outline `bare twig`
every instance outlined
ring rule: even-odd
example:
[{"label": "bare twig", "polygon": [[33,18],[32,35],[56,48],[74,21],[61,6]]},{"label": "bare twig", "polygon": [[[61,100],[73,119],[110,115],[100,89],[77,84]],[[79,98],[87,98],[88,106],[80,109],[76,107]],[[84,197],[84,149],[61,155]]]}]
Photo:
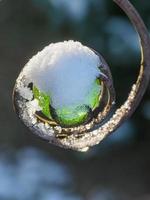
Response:
[{"label": "bare twig", "polygon": [[[71,135],[64,139],[57,138],[56,135],[53,136],[48,129],[45,131],[41,128],[34,126],[29,122],[23,119],[22,115],[23,111],[27,107],[22,103],[20,107],[18,102],[23,102],[22,97],[14,89],[14,98],[15,106],[18,112],[19,116],[30,129],[34,133],[54,144],[61,147],[77,150],[84,151],[88,149],[89,147],[97,144],[104,138],[109,134],[115,130],[127,119],[132,115],[141,100],[148,85],[150,77],[150,38],[147,30],[141,18],[131,3],[127,0],[113,0],[126,14],[136,29],[140,39],[141,47],[141,65],[139,75],[135,84],[134,83],[127,99],[121,107],[116,110],[116,111],[108,121],[98,128],[94,130],[86,131],[81,138],[75,137],[76,133]],[[19,77],[20,82],[21,77]],[[16,87],[17,89],[17,84]]]},{"label": "bare twig", "polygon": [[75,140],[72,138],[68,141],[59,144],[66,146],[67,146],[69,142],[71,144],[68,148],[79,150],[91,146],[97,144],[105,137],[110,133],[117,129],[123,122],[131,116],[137,107],[143,96],[148,85],[150,77],[150,39],[149,34],[147,30],[143,21],[136,10],[131,3],[127,0],[113,0],[127,15],[139,34],[141,46],[141,65],[139,75],[136,82],[132,87],[131,91],[127,99],[123,105],[119,108],[118,108],[113,116],[102,126],[99,129],[86,133],[86,139],[82,138],[82,139]]}]

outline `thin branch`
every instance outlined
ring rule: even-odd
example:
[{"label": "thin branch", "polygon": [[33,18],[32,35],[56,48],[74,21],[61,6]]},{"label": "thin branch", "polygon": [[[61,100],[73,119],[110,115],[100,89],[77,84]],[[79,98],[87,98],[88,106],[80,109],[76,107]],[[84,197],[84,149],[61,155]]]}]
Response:
[{"label": "thin branch", "polygon": [[79,150],[85,150],[89,147],[99,143],[99,142],[109,134],[115,130],[127,119],[131,116],[137,107],[143,96],[148,85],[150,77],[150,39],[149,34],[147,30],[143,21],[136,10],[131,3],[127,0],[113,0],[126,14],[136,29],[138,34],[140,38],[141,48],[141,65],[139,75],[135,84],[133,85],[129,95],[127,99],[123,105],[119,108],[118,108],[113,116],[102,126],[98,129],[85,134],[85,138],[78,139],[78,140],[74,138],[73,137],[68,140],[61,141],[59,144],[61,146],[67,147],[67,146],[72,149]]},{"label": "thin branch", "polygon": [[[137,107],[143,96],[148,85],[150,77],[150,39],[149,34],[141,18],[131,3],[127,0],[113,0],[126,14],[136,29],[140,39],[141,49],[141,65],[139,74],[136,83],[132,86],[131,90],[127,99],[121,107],[117,109],[110,119],[100,127],[94,130],[90,131],[85,131],[84,135],[80,138],[76,137],[78,131],[64,139],[57,138],[56,135],[51,135],[51,130],[47,129],[43,131],[43,124],[39,127],[34,125],[30,122],[24,119],[22,114],[26,108],[26,102],[21,96],[17,91],[18,83],[20,84],[21,78],[22,80],[22,75],[19,76],[14,92],[14,100],[15,106],[20,117],[26,125],[30,128],[32,132],[41,137],[58,146],[71,149],[83,151],[88,149],[89,147],[97,144],[109,134],[115,130],[126,120],[131,116]],[[19,101],[21,103],[19,106]],[[27,114],[29,113],[24,113]]]}]

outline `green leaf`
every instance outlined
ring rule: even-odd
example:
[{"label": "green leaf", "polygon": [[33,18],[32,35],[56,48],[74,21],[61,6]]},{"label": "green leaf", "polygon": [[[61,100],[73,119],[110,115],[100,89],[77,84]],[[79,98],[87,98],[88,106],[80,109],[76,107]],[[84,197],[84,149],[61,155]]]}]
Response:
[{"label": "green leaf", "polygon": [[88,105],[89,105],[92,110],[93,110],[99,106],[100,102],[99,103],[99,99],[101,92],[101,83],[99,79],[96,79],[92,86],[92,87],[87,97],[86,96],[86,101]]},{"label": "green leaf", "polygon": [[50,119],[52,119],[52,117],[50,113],[50,96],[45,93],[40,91],[36,86],[33,86],[33,92],[34,98],[38,100],[39,104],[40,108],[41,106],[42,112],[43,114]]},{"label": "green leaf", "polygon": [[88,106],[82,105],[84,106],[77,106],[65,107],[61,109],[57,109],[56,111],[56,115],[57,121],[59,121],[60,124],[64,126],[73,126],[81,124],[86,120],[88,116],[89,110]]}]

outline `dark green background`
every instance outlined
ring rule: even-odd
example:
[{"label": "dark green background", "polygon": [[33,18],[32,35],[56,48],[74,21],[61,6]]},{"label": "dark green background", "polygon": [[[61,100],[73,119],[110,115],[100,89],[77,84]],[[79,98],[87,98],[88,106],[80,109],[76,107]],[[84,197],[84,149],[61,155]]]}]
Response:
[{"label": "dark green background", "polygon": [[[101,53],[109,64],[114,79],[114,83],[117,95],[117,101],[119,105],[125,100],[138,73],[140,56],[137,36],[127,18],[119,8],[110,0],[2,0],[0,3],[0,200],[82,200],[150,200],[150,89],[149,87],[140,105],[132,117],[118,131],[85,154],[61,149],[51,145],[32,134],[19,120],[16,116],[13,110],[11,97],[15,80],[22,68],[34,54],[45,46],[52,42],[56,42],[70,39],[77,40]],[[150,1],[146,0],[131,0],[143,18],[150,31]]]}]

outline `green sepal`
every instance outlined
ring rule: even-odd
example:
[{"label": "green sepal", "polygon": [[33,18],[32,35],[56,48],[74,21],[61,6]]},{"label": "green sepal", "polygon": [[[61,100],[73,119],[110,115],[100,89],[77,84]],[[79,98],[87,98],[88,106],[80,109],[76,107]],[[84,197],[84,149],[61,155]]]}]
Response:
[{"label": "green sepal", "polygon": [[56,118],[59,123],[63,126],[73,126],[81,124],[86,121],[87,117],[88,119],[89,111],[89,107],[84,105],[83,106],[79,106],[65,107],[61,109],[57,109],[56,112]]},{"label": "green sepal", "polygon": [[50,113],[50,96],[49,96],[45,93],[40,91],[36,86],[33,86],[33,92],[34,98],[38,100],[39,104],[39,106],[40,106],[42,110],[41,110],[44,115],[50,119],[52,119],[52,117]]},{"label": "green sepal", "polygon": [[86,98],[86,102],[88,106],[89,104],[89,107],[93,110],[98,107],[100,103],[99,100],[100,95],[101,91],[101,83],[99,79],[97,78],[93,84],[91,89],[87,97]]}]

